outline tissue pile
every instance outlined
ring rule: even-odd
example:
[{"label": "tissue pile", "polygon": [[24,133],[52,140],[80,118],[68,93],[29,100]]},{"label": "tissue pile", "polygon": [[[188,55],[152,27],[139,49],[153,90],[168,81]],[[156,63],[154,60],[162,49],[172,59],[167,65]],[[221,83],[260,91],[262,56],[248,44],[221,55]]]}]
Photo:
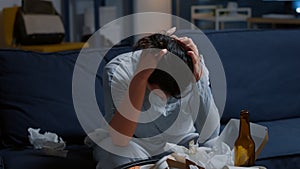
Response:
[{"label": "tissue pile", "polygon": [[40,134],[40,129],[37,129],[29,128],[28,131],[30,135],[28,136],[29,138],[30,143],[34,146],[35,149],[41,149],[47,155],[58,156],[62,157],[66,157],[68,151],[66,150],[64,150],[66,146],[66,145],[62,138],[57,136],[57,134],[49,132],[45,132],[44,134]]},{"label": "tissue pile", "polygon": [[[244,167],[235,167],[234,164],[234,155],[233,157],[234,152],[231,149],[226,143],[222,142],[217,142],[212,148],[204,147],[199,147],[198,145],[194,144],[194,141],[190,141],[189,148],[185,148],[185,147],[170,143],[166,143],[165,150],[170,150],[174,151],[174,154],[172,154],[172,158],[173,156],[177,162],[178,161],[184,162],[183,158],[189,160],[193,162],[199,167],[207,169],[266,169],[266,168],[262,166]],[[189,169],[196,169],[196,165],[189,165]]]},{"label": "tissue pile", "polygon": [[174,151],[178,156],[181,156],[194,162],[199,166],[200,166],[206,169],[221,169],[225,166],[232,166],[233,164],[232,152],[229,146],[226,144],[222,142],[216,145],[212,148],[204,147],[198,147],[198,145],[195,145],[193,141],[191,141],[189,145],[189,149],[186,148],[182,146],[179,146],[175,144],[168,143],[165,148],[166,149],[170,149]]}]

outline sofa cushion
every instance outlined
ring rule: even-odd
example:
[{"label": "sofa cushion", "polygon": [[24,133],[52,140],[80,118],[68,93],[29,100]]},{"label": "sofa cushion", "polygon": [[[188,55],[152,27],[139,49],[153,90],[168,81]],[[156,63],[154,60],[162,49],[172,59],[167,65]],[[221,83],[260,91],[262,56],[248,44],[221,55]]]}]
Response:
[{"label": "sofa cushion", "polygon": [[250,120],[254,122],[300,117],[300,106],[299,102],[300,96],[300,90],[299,86],[300,80],[300,69],[299,65],[300,61],[300,49],[298,43],[300,35],[300,30],[249,30],[247,31],[223,31],[206,33],[206,34],[218,52],[222,61],[226,75],[227,87],[227,100],[222,120],[225,124],[231,118],[239,118],[239,112],[243,109],[248,109],[250,112]]},{"label": "sofa cushion", "polygon": [[0,53],[0,81],[1,85],[0,92],[0,115],[2,134],[6,144],[15,143],[19,144],[28,143],[28,134],[27,130],[29,127],[36,128],[41,128],[41,132],[49,131],[55,132],[69,143],[81,141],[84,133],[79,124],[73,109],[71,89],[72,75],[74,64],[78,55],[78,51],[58,53],[38,53],[25,51],[9,50],[2,50]]},{"label": "sofa cushion", "polygon": [[299,154],[297,155],[290,155],[275,157],[262,159],[258,159],[255,163],[255,165],[260,166],[264,166],[269,169],[283,168],[286,169],[293,169],[300,168],[300,164],[299,162],[300,156]]},{"label": "sofa cushion", "polygon": [[36,150],[31,148],[19,149],[8,149],[0,150],[0,155],[3,159],[4,164],[6,169],[18,169],[22,168],[35,169],[66,169],[70,168],[75,169],[95,169],[96,165],[93,159],[91,150],[84,146],[70,146],[72,147],[67,147],[68,153],[66,158],[62,157],[50,156],[46,155],[42,152],[40,150]]},{"label": "sofa cushion", "polygon": [[[79,123],[74,109],[72,97],[72,78],[74,69],[74,65],[80,51],[73,51],[53,53],[43,53],[15,50],[0,50],[0,126],[5,145],[11,144],[24,145],[29,145],[27,129],[30,127],[35,128],[41,128],[41,132],[49,131],[56,133],[68,143],[79,143],[83,144],[83,140],[86,135]],[[96,81],[96,95],[99,106],[103,111],[102,104],[103,99],[102,95],[101,82],[102,74],[101,68],[111,59],[118,54],[131,50],[131,48],[122,47],[124,48],[115,48],[109,51],[99,68]],[[103,54],[103,50],[90,50],[90,55],[99,55]]]},{"label": "sofa cushion", "polygon": [[269,138],[268,142],[263,149],[259,157],[261,159],[267,158],[284,156],[291,155],[300,155],[300,146],[298,146],[300,142],[300,138],[299,136],[300,130],[299,126],[300,120],[300,118],[295,118],[291,119],[277,120],[266,122],[260,122],[261,125],[268,127]]}]

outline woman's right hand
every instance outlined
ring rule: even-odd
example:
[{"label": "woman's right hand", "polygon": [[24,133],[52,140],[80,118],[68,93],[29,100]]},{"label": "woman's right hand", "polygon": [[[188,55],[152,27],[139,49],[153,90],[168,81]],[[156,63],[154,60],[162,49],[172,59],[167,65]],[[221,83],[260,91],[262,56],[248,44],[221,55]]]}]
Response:
[{"label": "woman's right hand", "polygon": [[148,79],[149,77],[157,66],[158,63],[164,55],[168,53],[167,49],[154,49],[150,48],[152,49],[143,49],[143,51],[142,51],[135,75],[135,76],[137,75],[141,77],[142,78]]}]

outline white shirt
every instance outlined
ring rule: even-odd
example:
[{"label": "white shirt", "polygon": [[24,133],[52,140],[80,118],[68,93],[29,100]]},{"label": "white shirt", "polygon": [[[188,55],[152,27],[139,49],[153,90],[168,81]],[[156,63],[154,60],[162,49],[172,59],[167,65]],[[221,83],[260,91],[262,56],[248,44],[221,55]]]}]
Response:
[{"label": "white shirt", "polygon": [[[187,136],[196,132],[200,134],[199,141],[200,145],[218,136],[220,124],[220,119],[218,111],[215,105],[209,85],[208,70],[202,61],[203,74],[200,80],[196,83],[189,85],[186,90],[186,94],[181,99],[169,98],[166,102],[152,92],[148,90],[146,92],[140,119],[134,135],[133,141],[137,143],[151,153],[160,153],[166,142],[177,143]],[[105,118],[108,124],[116,112],[116,108],[121,103],[128,90],[129,84],[135,73],[136,68],[139,62],[141,51],[136,51],[119,55],[108,63],[105,67],[103,77],[103,85],[105,105]]]}]

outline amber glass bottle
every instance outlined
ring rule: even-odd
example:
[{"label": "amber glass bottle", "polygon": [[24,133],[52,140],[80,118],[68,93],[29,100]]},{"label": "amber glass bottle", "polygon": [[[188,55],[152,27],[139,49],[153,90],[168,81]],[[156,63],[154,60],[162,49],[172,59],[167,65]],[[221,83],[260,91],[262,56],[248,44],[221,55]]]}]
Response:
[{"label": "amber glass bottle", "polygon": [[240,122],[239,135],[234,145],[234,165],[237,166],[253,166],[255,162],[255,144],[251,136],[249,118],[249,114],[247,110],[242,110],[240,114]]}]

